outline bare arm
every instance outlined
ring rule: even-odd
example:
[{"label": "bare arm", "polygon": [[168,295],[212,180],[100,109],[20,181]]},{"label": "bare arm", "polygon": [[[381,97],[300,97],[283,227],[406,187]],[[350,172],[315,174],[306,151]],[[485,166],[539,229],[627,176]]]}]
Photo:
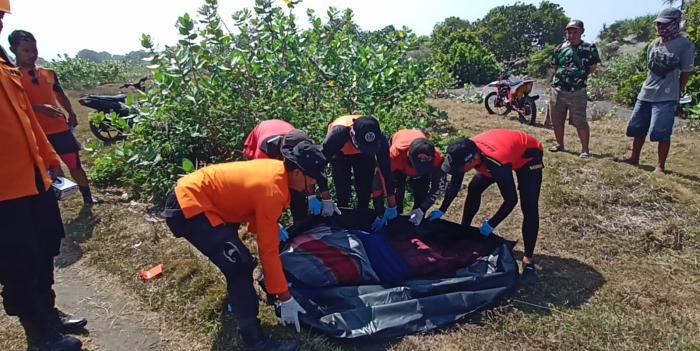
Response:
[{"label": "bare arm", "polygon": [[689,80],[692,75],[692,72],[681,72],[680,79],[680,92],[681,98],[685,93],[687,84]]},{"label": "bare arm", "polygon": [[70,126],[74,127],[78,124],[77,120],[77,116],[68,97],[62,92],[55,94],[59,103],[68,113],[68,122]]}]

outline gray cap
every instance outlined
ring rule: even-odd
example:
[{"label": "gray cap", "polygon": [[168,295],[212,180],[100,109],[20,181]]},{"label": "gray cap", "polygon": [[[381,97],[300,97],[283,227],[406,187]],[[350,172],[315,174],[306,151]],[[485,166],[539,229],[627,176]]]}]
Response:
[{"label": "gray cap", "polygon": [[661,11],[658,15],[655,21],[655,22],[660,23],[669,23],[675,21],[680,21],[681,19],[682,13],[679,9],[671,7],[672,8],[667,8]]},{"label": "gray cap", "polygon": [[583,32],[584,28],[584,23],[580,20],[575,19],[573,20],[572,20],[567,24],[566,29],[571,28],[578,28],[582,30]]}]

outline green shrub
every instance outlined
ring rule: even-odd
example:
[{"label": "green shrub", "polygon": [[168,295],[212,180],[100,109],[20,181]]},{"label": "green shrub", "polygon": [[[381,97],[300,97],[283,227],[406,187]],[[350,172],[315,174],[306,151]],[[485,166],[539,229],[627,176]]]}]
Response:
[{"label": "green shrub", "polygon": [[[273,6],[271,0],[257,0],[252,11],[245,9],[234,14],[235,34],[227,30],[217,12],[217,0],[206,0],[196,20],[186,14],[178,19],[177,28],[181,36],[177,45],[158,52],[154,50],[149,37],[144,35],[142,45],[151,51],[154,85],[139,102],[140,112],[128,137],[105,162],[115,162],[115,170],[123,172],[115,177],[141,191],[143,195],[159,197],[165,194],[179,176],[186,172],[183,159],[191,160],[194,165],[223,162],[241,158],[243,141],[251,129],[262,120],[278,118],[304,129],[317,141],[324,139],[328,122],[343,114],[370,114],[379,119],[387,135],[402,127],[425,127],[442,114],[430,112],[426,99],[444,86],[449,76],[426,63],[413,60],[407,53],[415,44],[416,37],[405,31],[394,31],[385,35],[374,35],[362,41],[350,11],[340,12],[331,8],[326,23],[309,11],[310,30],[301,31],[294,17],[281,8]],[[107,173],[103,179],[115,179],[110,167],[101,167]]]},{"label": "green shrub", "polygon": [[547,45],[541,50],[537,51],[531,55],[528,61],[527,70],[527,74],[532,77],[545,78],[548,74],[552,67],[551,62],[551,58],[554,53],[555,45]]},{"label": "green shrub", "polygon": [[647,76],[646,72],[642,72],[632,76],[622,82],[614,95],[614,100],[619,103],[623,104],[630,107],[634,106],[638,94]]},{"label": "green shrub", "polygon": [[433,49],[434,56],[433,59],[437,66],[451,72],[453,78],[461,85],[468,83],[479,84],[485,83],[493,80],[497,77],[499,70],[498,63],[496,59],[486,48],[482,46],[478,37],[473,33],[463,30],[459,30],[447,36],[446,41],[450,43],[446,50],[441,50]]},{"label": "green shrub", "polygon": [[646,50],[641,50],[637,52],[629,53],[616,56],[610,60],[606,61],[599,65],[596,73],[590,77],[587,83],[589,99],[594,100],[604,100],[612,98],[614,93],[620,88],[622,83],[635,75],[646,72],[645,61],[646,63]]},{"label": "green shrub", "polygon": [[147,74],[144,65],[131,63],[124,61],[117,61],[109,60],[98,63],[80,58],[72,58],[67,55],[63,55],[57,60],[52,60],[47,67],[56,71],[64,87],[70,89],[81,89],[92,88],[103,84],[112,83],[119,83],[133,79]]}]

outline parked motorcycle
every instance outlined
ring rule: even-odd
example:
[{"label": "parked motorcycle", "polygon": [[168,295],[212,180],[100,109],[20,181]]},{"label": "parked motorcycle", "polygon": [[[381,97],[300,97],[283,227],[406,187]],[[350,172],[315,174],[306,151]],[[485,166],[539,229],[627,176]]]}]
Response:
[{"label": "parked motorcycle", "polygon": [[[131,119],[126,118],[134,113],[126,104],[127,94],[118,94],[116,95],[87,95],[79,98],[79,103],[84,106],[106,114],[113,112],[131,124]],[[104,142],[111,142],[123,138],[123,131],[114,126],[106,121],[95,123],[91,121],[90,128],[93,134],[100,140]],[[144,84],[149,78],[145,77],[134,83],[126,83],[118,88],[121,89],[132,87],[142,92],[146,90]]]},{"label": "parked motorcycle", "polygon": [[485,96],[484,103],[485,107],[489,114],[496,114],[504,116],[513,111],[518,112],[518,117],[521,123],[525,123],[530,125],[534,125],[536,121],[537,109],[535,102],[539,97],[539,95],[530,96],[534,84],[534,80],[511,80],[509,72],[516,62],[508,62],[503,70],[500,72],[497,80],[486,85],[496,89]]}]

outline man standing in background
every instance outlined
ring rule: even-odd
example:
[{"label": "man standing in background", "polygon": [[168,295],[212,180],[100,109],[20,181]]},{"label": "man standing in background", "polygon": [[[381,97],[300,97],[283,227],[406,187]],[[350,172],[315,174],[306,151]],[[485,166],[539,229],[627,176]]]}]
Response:
[{"label": "man standing in background", "polygon": [[594,73],[600,60],[596,46],[582,41],[581,37],[584,31],[584,23],[579,20],[572,20],[566,27],[565,33],[566,41],[557,46],[551,60],[555,72],[551,82],[549,110],[557,144],[550,148],[551,152],[565,151],[564,136],[567,111],[569,115],[569,123],[576,128],[581,144],[581,158],[591,158],[591,153],[589,148],[590,136],[590,130],[586,115],[587,101],[586,83],[590,74]]}]

